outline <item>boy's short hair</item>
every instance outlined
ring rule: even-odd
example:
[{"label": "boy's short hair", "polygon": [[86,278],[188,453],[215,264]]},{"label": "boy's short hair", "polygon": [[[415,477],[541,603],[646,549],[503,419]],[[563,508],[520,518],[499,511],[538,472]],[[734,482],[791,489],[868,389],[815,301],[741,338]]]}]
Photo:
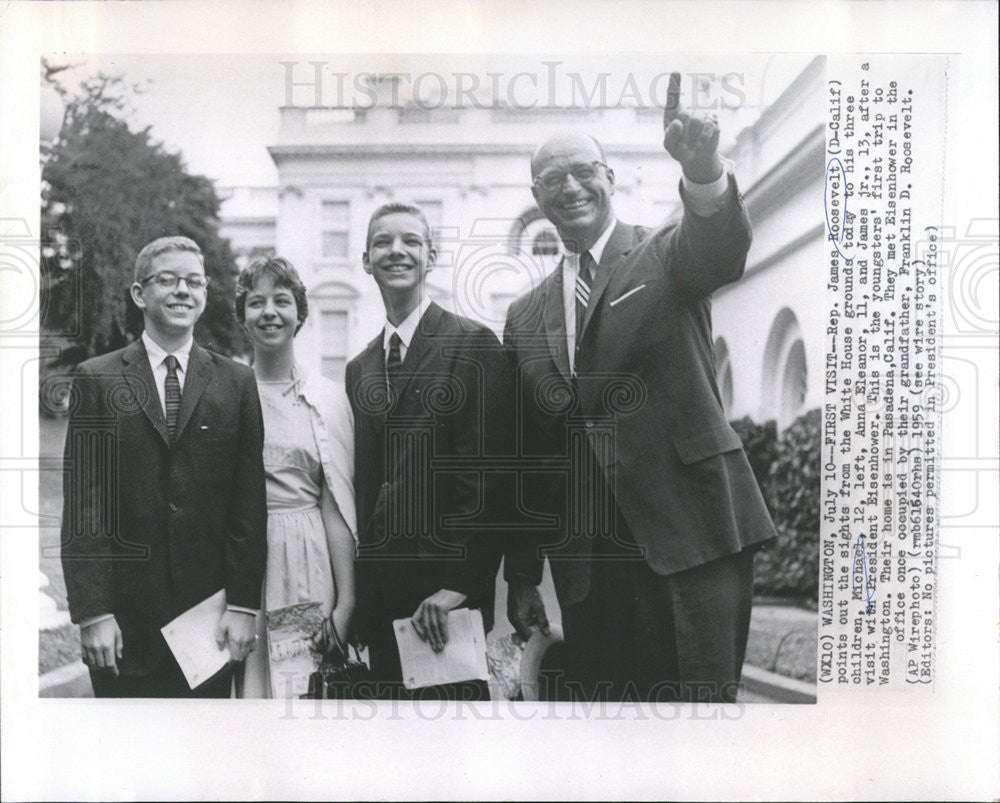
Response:
[{"label": "boy's short hair", "polygon": [[184,251],[192,253],[198,256],[200,262],[204,265],[204,256],[198,245],[191,239],[181,236],[170,236],[156,239],[142,248],[136,258],[134,273],[134,282],[139,283],[148,276],[152,266],[153,259],[162,254],[175,251]]},{"label": "boy's short hair", "polygon": [[241,323],[245,323],[245,308],[247,295],[254,289],[263,277],[270,277],[276,287],[282,287],[291,291],[296,303],[298,323],[296,334],[304,323],[308,315],[307,291],[297,271],[289,260],[276,256],[267,256],[254,259],[239,274],[236,285],[235,308],[237,318]]},{"label": "boy's short hair", "polygon": [[411,214],[420,220],[424,228],[424,239],[428,248],[433,248],[433,243],[430,226],[423,212],[416,205],[402,202],[390,202],[379,207],[373,212],[369,221],[366,238],[366,252],[370,249],[373,227],[376,221],[383,217],[393,214]]}]

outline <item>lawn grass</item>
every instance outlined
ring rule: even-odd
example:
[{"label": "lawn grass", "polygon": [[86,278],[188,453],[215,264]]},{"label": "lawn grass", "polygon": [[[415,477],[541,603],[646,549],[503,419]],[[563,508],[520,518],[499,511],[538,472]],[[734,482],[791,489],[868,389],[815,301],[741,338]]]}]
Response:
[{"label": "lawn grass", "polygon": [[62,472],[58,467],[62,457],[67,421],[65,417],[53,418],[41,416],[39,420],[39,459],[43,468],[39,473],[39,567],[49,580],[49,585],[45,590],[56,602],[58,609],[67,610],[66,589],[59,557],[60,533],[59,527],[62,511]]},{"label": "lawn grass", "polygon": [[76,625],[68,624],[58,628],[39,632],[39,646],[38,671],[40,675],[69,664],[80,662],[81,656],[79,629]]}]

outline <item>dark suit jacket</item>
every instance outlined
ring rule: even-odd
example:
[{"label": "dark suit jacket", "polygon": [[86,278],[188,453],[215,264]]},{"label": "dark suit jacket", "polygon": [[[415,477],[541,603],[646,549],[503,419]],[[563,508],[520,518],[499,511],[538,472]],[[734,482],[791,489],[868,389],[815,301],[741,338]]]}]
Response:
[{"label": "dark suit jacket", "polygon": [[[577,340],[576,379],[570,378],[564,320],[561,266],[509,309],[504,342],[519,379],[520,453],[537,471],[536,480],[524,483],[522,498],[527,507],[554,521],[544,541],[556,545],[550,555],[559,601],[564,605],[585,599],[589,586],[588,540],[574,534],[576,513],[588,488],[598,487],[579,476],[589,466],[600,474],[618,509],[605,512],[609,520],[620,514],[653,571],[665,575],[691,568],[773,537],[774,529],[737,434],[727,423],[715,379],[710,293],[742,275],[751,235],[749,221],[734,181],[728,206],[708,219],[686,212],[681,220],[653,232],[618,222],[602,254],[582,332]],[[526,547],[507,561],[529,576],[540,577],[537,550]],[[582,459],[573,442],[590,446]]]},{"label": "dark suit jacket", "polygon": [[347,365],[346,384],[355,419],[355,479],[359,540],[357,569],[359,629],[367,640],[375,627],[383,631],[392,619],[410,616],[423,599],[444,587],[467,594],[469,608],[481,608],[487,628],[491,625],[495,576],[500,561],[495,532],[502,505],[498,484],[503,480],[495,467],[496,458],[509,448],[504,428],[509,425],[514,393],[503,349],[494,334],[484,327],[431,304],[423,315],[406,354],[397,388],[388,393],[382,333]]},{"label": "dark suit jacket", "polygon": [[144,345],[140,339],[124,349],[80,363],[74,379],[65,452],[66,466],[62,531],[62,561],[73,622],[113,612],[123,633],[124,649],[119,668],[123,674],[147,675],[169,652],[158,629],[185,610],[224,587],[228,603],[258,609],[266,555],[266,499],[262,457],[263,422],[252,370],[193,344],[184,385],[175,446],[171,448],[161,405]]}]

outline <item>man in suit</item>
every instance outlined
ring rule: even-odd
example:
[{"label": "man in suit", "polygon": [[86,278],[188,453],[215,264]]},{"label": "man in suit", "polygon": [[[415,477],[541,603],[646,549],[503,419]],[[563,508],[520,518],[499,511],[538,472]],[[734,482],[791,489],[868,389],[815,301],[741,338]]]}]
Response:
[{"label": "man in suit", "polygon": [[[387,312],[384,330],[347,366],[346,383],[355,418],[355,477],[359,538],[357,571],[359,634],[370,647],[371,669],[383,695],[405,694],[392,620],[410,617],[417,634],[438,652],[448,640],[447,614],[460,606],[480,609],[489,630],[499,556],[494,532],[500,492],[489,462],[503,452],[514,397],[507,361],[498,339],[487,328],[442,309],[425,297],[424,281],[437,256],[426,219],[416,206],[389,203],[374,212],[369,227],[363,267],[377,282]],[[449,699],[487,699],[485,683],[469,682],[435,689]]]},{"label": "man in suit", "polygon": [[556,271],[510,307],[504,340],[518,375],[521,457],[531,461],[521,488],[524,506],[557,522],[548,538],[508,552],[510,620],[523,633],[533,624],[548,624],[535,587],[541,575],[541,553],[549,556],[561,610],[572,696],[624,699],[734,701],[740,677],[749,624],[752,588],[752,548],[773,537],[774,529],[737,434],[727,424],[715,379],[709,294],[741,276],[751,236],[750,225],[730,167],[717,154],[719,134],[714,117],[689,115],[678,108],[679,74],[670,79],[663,146],[682,166],[683,219],[652,231],[617,221],[613,209],[614,173],[596,139],[574,133],[554,136],[538,148],[531,161],[532,191],[541,211],[556,227],[567,251]]},{"label": "man in suit", "polygon": [[266,500],[262,457],[263,422],[252,370],[200,347],[193,341],[194,325],[205,308],[207,280],[200,248],[186,237],[164,237],[147,244],[137,256],[131,296],[145,317],[142,336],[124,349],[80,363],[74,378],[65,451],[66,467],[62,529],[62,560],[72,621],[81,625],[82,658],[89,667],[96,697],[227,697],[231,673],[228,668],[191,691],[159,629],[180,614],[224,588],[227,606],[213,634],[220,647],[227,645],[232,662],[242,661],[254,645],[254,616],[259,605],[266,554]]}]

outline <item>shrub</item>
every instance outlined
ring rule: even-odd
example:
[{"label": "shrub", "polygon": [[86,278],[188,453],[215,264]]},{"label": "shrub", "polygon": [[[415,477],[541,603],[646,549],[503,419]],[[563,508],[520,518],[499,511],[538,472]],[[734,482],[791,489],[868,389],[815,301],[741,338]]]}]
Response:
[{"label": "shrub", "polygon": [[819,409],[803,414],[779,435],[773,421],[759,426],[747,418],[732,423],[743,441],[750,463],[776,527],[778,537],[758,554],[755,567],[755,593],[759,595],[794,598],[801,602],[815,603],[818,595],[818,573],[820,498],[820,449],[821,425]]}]

